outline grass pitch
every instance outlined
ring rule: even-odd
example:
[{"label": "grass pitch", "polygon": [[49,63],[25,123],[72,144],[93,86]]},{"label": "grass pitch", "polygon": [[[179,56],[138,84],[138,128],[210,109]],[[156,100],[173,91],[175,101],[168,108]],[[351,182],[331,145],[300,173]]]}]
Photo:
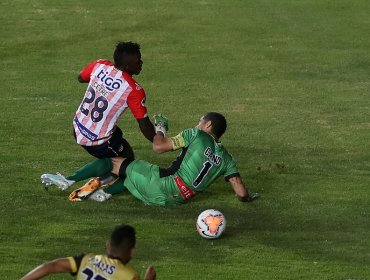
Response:
[{"label": "grass pitch", "polygon": [[[370,279],[369,204],[369,100],[370,42],[368,35],[370,3],[364,0],[352,1],[271,1],[228,0],[206,1],[42,1],[1,1],[0,32],[1,78],[0,167],[0,279],[17,279],[38,264],[50,259],[92,251],[103,254],[105,241],[114,225],[125,222],[136,227],[138,236],[137,255],[130,265],[142,273],[148,264],[155,265],[159,279]],[[126,193],[102,204],[93,202],[69,203],[66,194],[56,190],[44,191],[38,179],[41,173],[60,171],[66,175],[92,159],[74,143],[72,135],[72,119],[86,86],[77,83],[76,75],[83,66],[96,58],[111,58],[115,43],[120,39],[141,42],[144,65],[142,73],[137,79],[147,92],[149,113],[163,113],[169,117],[171,135],[196,123],[199,116],[206,111],[221,111],[229,119],[229,128],[222,141],[238,161],[240,171],[250,188],[263,194],[261,199],[251,204],[242,204],[235,199],[229,186],[222,179],[189,204],[174,208],[147,207]],[[197,214],[207,208],[217,208],[225,214],[228,224],[224,237],[215,241],[204,240],[194,231]],[[166,166],[177,154],[154,155],[128,111],[120,124],[138,157]],[[48,279],[69,279],[69,275],[58,275]]]}]

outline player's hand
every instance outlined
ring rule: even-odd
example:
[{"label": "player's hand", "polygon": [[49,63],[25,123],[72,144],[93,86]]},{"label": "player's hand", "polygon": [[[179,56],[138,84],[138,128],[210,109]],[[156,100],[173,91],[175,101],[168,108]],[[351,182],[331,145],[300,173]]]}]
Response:
[{"label": "player's hand", "polygon": [[251,202],[256,199],[260,197],[260,194],[258,193],[254,193],[250,192],[247,197],[243,197],[242,201],[245,202]]},{"label": "player's hand", "polygon": [[249,202],[250,202],[260,197],[260,194],[258,193],[249,193],[249,194],[246,201]]},{"label": "player's hand", "polygon": [[168,129],[168,119],[164,116],[162,114],[158,114],[153,116],[154,122],[156,126],[159,125],[165,126],[164,127],[167,131]]},{"label": "player's hand", "polygon": [[165,136],[168,130],[168,119],[164,116],[160,114],[153,116],[155,127],[156,134],[158,132],[162,132]]},{"label": "player's hand", "polygon": [[152,266],[149,266],[146,271],[144,278],[144,280],[155,280],[156,278],[156,272]]}]

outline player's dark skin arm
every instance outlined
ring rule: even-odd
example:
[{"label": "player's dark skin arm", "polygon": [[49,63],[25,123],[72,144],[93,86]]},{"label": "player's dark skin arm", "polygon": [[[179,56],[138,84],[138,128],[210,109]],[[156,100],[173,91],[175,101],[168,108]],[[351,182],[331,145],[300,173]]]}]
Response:
[{"label": "player's dark skin arm", "polygon": [[72,272],[72,269],[69,260],[66,258],[60,258],[62,259],[57,259],[43,264],[37,267],[22,278],[20,279],[23,280],[33,280],[40,279],[48,275],[56,273],[63,273]]},{"label": "player's dark skin arm", "polygon": [[153,139],[155,135],[155,130],[154,126],[150,120],[149,117],[144,117],[146,118],[138,119],[137,119],[139,126],[140,129],[142,133],[149,141],[153,142]]}]

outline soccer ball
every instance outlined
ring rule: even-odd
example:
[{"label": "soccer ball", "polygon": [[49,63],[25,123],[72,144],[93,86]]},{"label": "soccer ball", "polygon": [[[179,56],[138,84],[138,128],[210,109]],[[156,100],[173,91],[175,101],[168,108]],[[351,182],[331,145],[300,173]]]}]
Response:
[{"label": "soccer ball", "polygon": [[215,209],[209,209],[204,211],[199,215],[196,223],[196,227],[199,234],[203,237],[207,239],[214,239],[220,237],[223,232],[225,231],[226,225],[226,220],[223,214],[219,211]]}]

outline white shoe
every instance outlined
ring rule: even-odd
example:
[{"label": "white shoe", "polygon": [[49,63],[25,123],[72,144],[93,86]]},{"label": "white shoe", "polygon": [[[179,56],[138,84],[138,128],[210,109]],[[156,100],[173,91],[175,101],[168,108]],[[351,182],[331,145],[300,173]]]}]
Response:
[{"label": "white shoe", "polygon": [[42,183],[45,184],[46,191],[47,190],[50,185],[56,185],[59,189],[64,190],[68,189],[75,181],[67,180],[64,176],[59,173],[55,173],[57,174],[42,174],[40,178]]},{"label": "white shoe", "polygon": [[110,194],[103,191],[105,190],[99,189],[92,193],[88,198],[88,199],[100,202],[103,202],[111,198],[113,196]]}]

